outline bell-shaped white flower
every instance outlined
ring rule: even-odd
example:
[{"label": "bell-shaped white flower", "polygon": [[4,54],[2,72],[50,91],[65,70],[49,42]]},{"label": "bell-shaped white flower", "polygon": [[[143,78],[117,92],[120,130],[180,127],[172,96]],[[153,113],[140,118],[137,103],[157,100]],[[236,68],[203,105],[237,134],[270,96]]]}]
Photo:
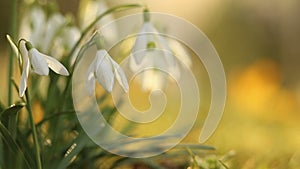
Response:
[{"label": "bell-shaped white flower", "polygon": [[[144,57],[148,51],[148,49],[154,48],[164,50],[166,51],[162,59],[165,60],[168,65],[172,66],[176,66],[175,59],[168,45],[166,40],[162,36],[155,28],[152,24],[151,22],[145,22],[143,25],[141,30],[137,36],[136,40],[131,52],[135,61],[137,65],[140,65]],[[131,68],[135,69],[134,67]]]},{"label": "bell-shaped white flower", "polygon": [[67,70],[60,62],[53,58],[49,56],[39,52],[37,49],[33,48],[29,42],[27,42],[21,41],[20,46],[20,51],[23,58],[23,69],[21,77],[20,85],[19,90],[19,95],[21,98],[24,94],[27,87],[27,81],[29,73],[30,65],[32,66],[34,72],[40,75],[48,75],[49,73],[49,68],[53,70],[55,73],[67,76],[70,74]]},{"label": "bell-shaped white flower", "polygon": [[90,96],[94,93],[95,87],[95,80],[97,80],[101,85],[101,86],[109,92],[111,92],[114,84],[114,77],[117,77],[116,78],[125,91],[126,92],[127,92],[129,87],[128,84],[125,74],[122,69],[110,56],[105,49],[101,49],[97,51],[96,56],[89,68],[88,68],[86,76],[86,89],[88,93]]},{"label": "bell-shaped white flower", "polygon": [[[175,57],[166,40],[162,33],[159,33],[155,27],[154,27],[150,21],[150,14],[146,9],[144,12],[144,23],[140,31],[137,36],[136,40],[131,52],[131,56],[129,61],[129,65],[132,71],[136,72],[141,70],[146,67],[151,67],[154,69],[152,72],[149,70],[144,74],[142,81],[142,85],[143,89],[147,90],[151,90],[151,86],[153,86],[153,89],[157,87],[162,88],[165,83],[167,76],[162,76],[162,74],[157,72],[156,68],[162,67],[175,77],[172,78],[178,79],[180,77],[180,73],[179,68],[176,62],[176,57]],[[161,55],[158,57],[151,57],[155,54]],[[153,52],[154,50],[158,50],[162,52]],[[149,75],[148,78],[144,75]],[[159,75],[161,77],[155,77]]]}]

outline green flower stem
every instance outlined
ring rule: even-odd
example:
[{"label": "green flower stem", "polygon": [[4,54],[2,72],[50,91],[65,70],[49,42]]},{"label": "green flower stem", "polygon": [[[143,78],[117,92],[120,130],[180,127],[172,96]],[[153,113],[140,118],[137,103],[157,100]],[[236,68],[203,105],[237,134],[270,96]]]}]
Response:
[{"label": "green flower stem", "polygon": [[27,101],[26,107],[28,111],[29,115],[29,120],[32,130],[34,144],[34,148],[36,157],[37,168],[40,169],[42,169],[42,167],[40,155],[40,150],[39,145],[37,132],[33,117],[33,113],[31,107],[31,101],[29,97],[28,88],[25,92],[26,101]]}]

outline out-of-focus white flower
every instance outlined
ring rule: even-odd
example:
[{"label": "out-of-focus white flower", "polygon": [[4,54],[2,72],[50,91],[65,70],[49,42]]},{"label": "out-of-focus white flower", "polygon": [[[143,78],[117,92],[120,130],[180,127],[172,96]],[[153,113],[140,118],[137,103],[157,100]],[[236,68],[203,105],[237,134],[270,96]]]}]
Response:
[{"label": "out-of-focus white flower", "polygon": [[76,43],[79,39],[81,35],[81,33],[79,29],[77,27],[73,26],[71,27],[69,27],[65,28],[62,36],[63,37],[64,43],[63,43],[65,47],[69,50],[73,48]]},{"label": "out-of-focus white flower", "polygon": [[67,70],[60,62],[53,58],[49,56],[39,52],[37,49],[33,48],[30,42],[21,41],[20,43],[20,47],[18,51],[18,49],[14,42],[11,39],[9,35],[7,35],[7,38],[10,44],[16,53],[16,55],[19,55],[19,51],[20,49],[20,52],[23,58],[23,68],[20,82],[19,91],[19,97],[23,97],[24,94],[27,87],[27,81],[29,73],[30,68],[30,64],[32,67],[34,72],[40,75],[48,75],[49,73],[49,68],[53,70],[55,73],[67,76],[70,74]]},{"label": "out-of-focus white flower", "polygon": [[97,51],[96,56],[92,63],[88,69],[86,76],[86,82],[85,86],[87,91],[90,96],[94,93],[95,87],[95,78],[101,85],[101,86],[109,92],[111,92],[114,84],[114,77],[117,77],[116,78],[125,91],[127,92],[129,87],[128,84],[125,74],[121,68],[110,56],[105,49],[101,49]]},{"label": "out-of-focus white flower", "polygon": [[27,39],[35,46],[40,46],[41,42],[41,37],[43,37],[44,27],[46,23],[46,15],[45,13],[40,6],[34,6],[28,11],[28,15],[24,15],[21,22],[19,33],[20,37]]},{"label": "out-of-focus white flower", "polygon": [[47,52],[51,47],[53,41],[57,33],[61,30],[64,25],[66,21],[65,17],[63,16],[59,13],[53,13],[55,14],[51,15],[47,22],[45,29],[43,41],[42,40],[43,44],[41,47],[43,52]]},{"label": "out-of-focus white flower", "polygon": [[[66,46],[75,45],[73,44],[77,42],[75,40],[78,36],[77,32],[73,31],[73,26],[71,30],[68,24],[70,20],[66,19],[68,18],[64,16],[58,12],[51,13],[48,17],[47,14],[40,6],[36,5],[37,6],[30,7],[28,10],[29,15],[24,15],[21,20],[20,38],[28,39],[34,46],[42,52],[51,54],[52,55],[59,59],[63,56],[66,52],[64,48]],[[66,45],[65,44],[64,40],[66,32],[70,30],[71,33],[73,33],[74,41]],[[72,39],[67,39],[68,43]],[[67,50],[70,51],[70,49]]]},{"label": "out-of-focus white flower", "polygon": [[[68,54],[68,52],[72,50],[74,46],[79,39],[81,35],[81,33],[79,29],[77,27],[73,26],[69,26],[64,28],[58,37],[54,40],[53,49],[57,49],[51,51],[51,55],[56,56],[57,59],[61,59],[64,55]],[[74,51],[73,55],[70,60],[70,64],[73,64],[79,51],[79,48],[78,48]]]}]

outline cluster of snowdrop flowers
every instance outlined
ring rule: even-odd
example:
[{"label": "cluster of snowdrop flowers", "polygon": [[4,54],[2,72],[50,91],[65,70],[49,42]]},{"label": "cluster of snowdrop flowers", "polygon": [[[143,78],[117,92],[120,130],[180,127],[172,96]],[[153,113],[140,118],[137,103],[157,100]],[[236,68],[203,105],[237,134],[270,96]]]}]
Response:
[{"label": "cluster of snowdrop flowers", "polygon": [[[8,38],[11,45],[15,50],[18,56],[20,51],[23,61],[23,68],[20,86],[19,95],[23,96],[27,86],[27,79],[29,74],[30,64],[34,72],[40,75],[48,75],[50,69],[59,74],[64,75],[69,75],[67,69],[57,60],[43,53],[47,53],[59,59],[65,53],[63,48],[67,48],[69,52],[75,45],[81,35],[80,31],[77,27],[69,25],[68,19],[59,13],[54,13],[47,17],[44,11],[39,6],[34,6],[31,11],[30,16],[24,20],[21,29],[21,35],[24,35],[26,39],[30,39],[29,41],[21,40],[18,47]],[[153,69],[144,72],[142,79],[142,88],[145,90],[150,90],[154,88],[162,88],[165,86],[167,77],[159,72],[155,68],[164,67],[170,72],[178,78],[180,77],[180,72],[176,63],[176,59],[167,41],[157,30],[150,21],[150,14],[147,8],[144,12],[144,22],[131,51],[130,64],[130,68],[134,71],[138,71],[146,67],[152,67]],[[96,80],[100,83],[103,88],[110,92],[112,91],[115,77],[120,84],[127,93],[129,87],[125,73],[122,69],[111,57],[103,47],[103,38],[99,34],[93,38],[98,50],[94,59],[87,71],[85,84],[87,93],[91,96],[94,93]],[[86,7],[90,9],[96,8],[94,10],[95,15],[106,10],[106,5],[100,2],[100,6],[95,6],[90,4]],[[90,21],[87,17],[83,17],[82,22],[87,26]],[[155,49],[163,50],[162,56],[156,57],[157,53]],[[73,54],[77,56],[79,50]],[[111,19],[109,15],[105,18]],[[73,58],[71,64],[75,63]],[[42,41],[40,37],[44,37]],[[54,48],[57,50],[50,50]],[[37,50],[40,49],[42,53]]]},{"label": "cluster of snowdrop flowers", "polygon": [[[72,24],[72,18],[67,16],[62,15],[60,12],[56,11],[49,14],[44,11],[41,6],[33,5],[28,9],[28,15],[24,15],[21,22],[19,35],[23,38],[27,39],[38,49],[42,52],[52,54],[55,58],[60,59],[68,53],[74,46],[76,41],[80,38],[81,32],[76,26]],[[76,50],[73,57],[79,52]],[[75,60],[72,57],[71,60]]]},{"label": "cluster of snowdrop flowers", "polygon": [[[176,76],[173,78],[180,78],[180,72],[178,67],[176,63],[176,59],[174,56],[172,51],[169,46],[167,41],[157,30],[150,21],[150,14],[147,8],[144,12],[144,22],[142,27],[140,31],[137,36],[136,40],[131,52],[130,63],[130,68],[135,72],[147,67],[153,68],[151,70],[147,70],[143,75],[141,80],[142,84],[142,89],[147,90],[155,89],[160,88],[160,89],[164,88],[167,79],[166,75],[162,74],[158,72],[157,68],[162,67],[166,69],[170,73]],[[162,56],[155,56],[162,53],[158,53],[155,49],[159,49],[163,52]]]},{"label": "cluster of snowdrop flowers", "polygon": [[19,97],[23,97],[24,94],[27,87],[27,83],[30,67],[32,67],[33,71],[38,74],[41,75],[48,75],[49,73],[49,68],[53,70],[55,73],[60,74],[66,76],[70,75],[69,74],[68,70],[58,61],[52,57],[44,54],[40,52],[35,48],[34,48],[30,42],[23,39],[20,40],[18,46],[14,43],[9,35],[7,35],[7,38],[16,55],[22,57],[23,68],[20,82],[19,91]]},{"label": "cluster of snowdrop flowers", "polygon": [[86,90],[90,96],[94,93],[95,87],[95,82],[96,78],[97,80],[102,86],[105,89],[109,92],[111,92],[114,84],[114,78],[116,77],[117,80],[122,87],[127,92],[129,88],[126,76],[124,72],[120,66],[114,61],[108,53],[103,47],[104,44],[103,37],[97,32],[93,39],[97,47],[97,52],[95,57],[88,69],[86,75]]}]

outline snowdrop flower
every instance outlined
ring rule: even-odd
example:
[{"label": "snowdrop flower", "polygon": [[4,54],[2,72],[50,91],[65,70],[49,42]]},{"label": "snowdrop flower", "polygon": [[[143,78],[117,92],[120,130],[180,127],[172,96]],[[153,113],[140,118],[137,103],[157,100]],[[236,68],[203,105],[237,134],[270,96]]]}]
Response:
[{"label": "snowdrop flower", "polygon": [[37,49],[33,48],[30,42],[23,40],[20,43],[20,47],[18,48],[12,40],[10,36],[8,34],[6,37],[17,56],[19,55],[19,50],[23,59],[23,68],[20,82],[19,91],[19,97],[23,97],[24,94],[27,87],[27,83],[30,67],[31,66],[34,72],[40,75],[48,75],[49,73],[49,68],[53,70],[55,73],[67,76],[70,74],[67,70],[60,62],[53,58],[44,54],[39,52]]},{"label": "snowdrop flower", "polygon": [[176,65],[174,56],[173,56],[170,48],[167,43],[167,42],[151,23],[150,20],[150,15],[148,10],[146,9],[144,12],[144,23],[138,35],[137,36],[135,43],[132,49],[132,53],[135,60],[137,64],[141,63],[144,57],[146,52],[148,52],[148,49],[157,49],[155,48],[161,49],[166,51],[165,56],[161,58],[168,62],[170,66],[174,66]]},{"label": "snowdrop flower", "polygon": [[86,74],[86,89],[89,96],[90,96],[94,93],[95,87],[95,80],[96,80],[100,83],[103,88],[109,92],[112,92],[112,90],[114,83],[114,76],[126,92],[128,92],[129,87],[128,84],[125,74],[121,68],[111,57],[107,52],[106,50],[102,48],[102,43],[98,41],[99,42],[96,42],[98,50],[95,58],[89,67]]},{"label": "snowdrop flower", "polygon": [[92,63],[88,69],[86,77],[86,89],[88,93],[90,96],[94,93],[95,87],[95,78],[101,84],[104,89],[105,89],[109,92],[111,92],[114,84],[114,77],[115,77],[126,92],[128,91],[128,83],[125,74],[121,68],[110,56],[105,49],[101,49],[97,51],[96,56]]},{"label": "snowdrop flower", "polygon": [[[145,67],[149,67],[149,66],[154,68],[153,72],[147,72],[147,76],[143,76],[142,85],[143,89],[147,90],[151,90],[150,86],[162,88],[166,77],[157,72],[156,68],[162,67],[167,69],[171,74],[177,76],[173,78],[179,78],[180,74],[179,69],[176,64],[176,59],[173,54],[166,40],[155,28],[150,21],[150,15],[147,9],[144,12],[144,23],[137,37],[134,45],[131,52],[131,56],[129,61],[129,65],[132,71],[137,71],[142,69]],[[163,56],[157,57],[151,57],[154,53],[152,51],[156,49],[163,50],[163,54],[155,52],[155,53]],[[154,77],[156,76],[160,76],[162,77]]]}]

